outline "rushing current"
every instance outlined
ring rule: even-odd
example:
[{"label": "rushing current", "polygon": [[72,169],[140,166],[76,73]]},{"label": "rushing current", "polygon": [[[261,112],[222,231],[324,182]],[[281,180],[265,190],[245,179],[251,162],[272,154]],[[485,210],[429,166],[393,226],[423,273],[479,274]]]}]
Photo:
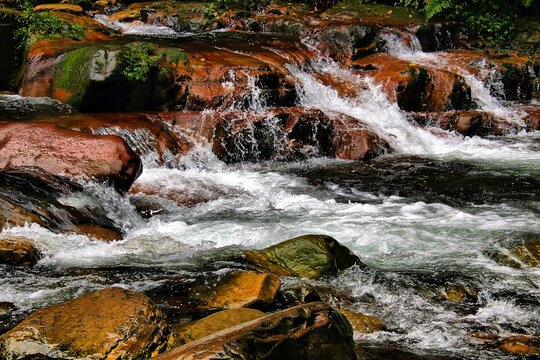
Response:
[{"label": "rushing current", "polygon": [[[448,355],[474,359],[509,359],[513,357],[486,346],[474,334],[538,334],[540,330],[540,270],[523,265],[519,270],[497,262],[497,254],[509,254],[509,246],[537,237],[540,231],[540,133],[519,132],[500,137],[477,138],[412,125],[396,104],[389,101],[379,84],[367,76],[342,69],[330,60],[320,58],[308,68],[290,64],[289,69],[296,80],[302,106],[343,113],[360,119],[395,149],[395,153],[367,162],[342,161],[322,158],[290,163],[272,162],[226,165],[211,153],[210,144],[197,147],[172,168],[158,167],[150,150],[144,155],[145,169],[137,183],[155,190],[153,195],[136,194],[123,196],[101,185],[87,185],[84,195],[63,199],[66,204],[99,201],[127,234],[123,240],[109,243],[94,241],[82,235],[55,234],[36,225],[9,228],[5,234],[30,236],[47,256],[32,270],[11,268],[0,279],[0,300],[16,303],[20,316],[41,307],[113,285],[150,293],[182,278],[194,277],[199,270],[197,264],[243,248],[262,248],[299,235],[318,233],[332,236],[355,252],[370,269],[351,268],[333,279],[319,280],[349,292],[356,300],[351,309],[376,316],[386,324],[387,330],[372,334],[354,334],[357,341],[374,345],[392,346],[420,353]],[[523,116],[518,105],[503,103],[491,94],[484,83],[462,69],[457,69],[472,87],[472,95],[481,110],[504,116],[516,122],[523,122]],[[398,35],[385,35],[395,55],[408,61],[442,67],[451,67],[443,53],[424,54],[415,44],[404,46]],[[340,96],[335,89],[320,82],[316,73],[356,82],[365,90],[353,98]],[[466,286],[474,300],[463,303],[448,302],[443,295],[445,290],[457,285]],[[141,218],[134,205],[138,200],[156,203],[161,210],[146,219]],[[144,149],[144,134],[119,134]],[[285,286],[292,285],[298,280],[284,279]],[[254,104],[254,110],[264,110],[264,104]]]}]

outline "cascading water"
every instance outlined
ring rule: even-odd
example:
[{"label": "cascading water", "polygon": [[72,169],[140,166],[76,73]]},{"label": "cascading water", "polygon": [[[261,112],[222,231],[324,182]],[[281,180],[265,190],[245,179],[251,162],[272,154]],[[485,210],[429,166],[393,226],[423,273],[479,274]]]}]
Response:
[{"label": "cascading water", "polygon": [[[540,313],[539,271],[522,264],[521,270],[506,266],[495,259],[502,253],[510,256],[508,246],[539,235],[539,132],[511,134],[497,138],[471,138],[439,130],[422,128],[409,123],[397,104],[391,102],[373,79],[343,69],[329,60],[317,60],[307,67],[291,64],[288,68],[296,81],[300,105],[345,114],[358,119],[390,144],[396,154],[365,163],[325,159],[314,159],[290,163],[273,162],[227,165],[212,154],[209,143],[196,148],[176,161],[174,168],[159,166],[153,137],[146,131],[135,132],[112,128],[95,133],[120,135],[143,155],[145,168],[130,194],[122,197],[103,185],[88,185],[81,195],[61,200],[66,204],[107,203],[106,211],[127,232],[123,240],[109,243],[94,241],[82,235],[59,235],[35,225],[11,228],[3,232],[7,235],[28,235],[39,244],[46,256],[32,271],[9,268],[0,281],[0,300],[16,303],[20,316],[41,307],[109,286],[121,286],[138,291],[150,291],[196,275],[198,262],[244,248],[262,248],[302,234],[321,233],[332,236],[351,249],[369,266],[368,270],[352,267],[337,278],[318,281],[349,291],[356,299],[352,306],[355,310],[378,316],[386,325],[386,330],[373,334],[355,334],[356,341],[381,346],[392,345],[420,353],[449,355],[474,359],[505,359],[510,357],[498,351],[484,348],[474,334],[538,334]],[[520,111],[504,105],[490,94],[482,82],[464,70],[452,69],[465,77],[480,108],[522,122]],[[445,67],[444,53],[424,54],[412,40],[413,48],[403,47],[396,39],[395,55],[416,63]],[[320,74],[336,79],[351,82],[361,89],[354,97],[343,96],[317,79]],[[449,301],[443,294],[454,286],[463,286],[474,300],[462,303]],[[251,78],[252,97],[249,111],[265,111],[260,91]],[[138,215],[140,203],[148,211],[154,211],[148,219]],[[284,278],[284,287],[293,285],[297,280]],[[251,144],[248,131],[244,146]],[[283,142],[277,132],[272,138]],[[394,38],[384,35],[388,43]]]}]

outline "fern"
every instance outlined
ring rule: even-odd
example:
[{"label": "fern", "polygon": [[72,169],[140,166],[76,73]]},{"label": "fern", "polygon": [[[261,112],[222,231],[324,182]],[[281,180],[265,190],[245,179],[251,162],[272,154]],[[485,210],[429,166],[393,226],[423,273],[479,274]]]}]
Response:
[{"label": "fern", "polygon": [[[425,13],[426,19],[429,19],[436,15],[441,13],[446,9],[447,9],[451,8],[455,6],[454,2],[451,0],[430,0],[426,5],[424,9]],[[522,0],[525,1],[532,1],[530,0]]]}]

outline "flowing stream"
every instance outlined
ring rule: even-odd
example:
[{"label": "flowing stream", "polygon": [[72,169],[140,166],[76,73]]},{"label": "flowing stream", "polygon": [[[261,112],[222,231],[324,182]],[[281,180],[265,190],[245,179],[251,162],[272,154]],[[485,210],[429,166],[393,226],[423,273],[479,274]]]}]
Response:
[{"label": "flowing stream", "polygon": [[[150,150],[145,158],[145,169],[137,183],[157,189],[154,195],[137,194],[122,196],[109,188],[94,184],[86,186],[84,194],[63,199],[66,204],[99,202],[128,234],[122,241],[107,243],[94,241],[84,236],[55,234],[36,225],[9,228],[4,234],[29,236],[36,241],[46,256],[34,269],[3,268],[6,273],[0,279],[0,300],[15,303],[21,316],[36,309],[91,291],[115,285],[150,294],[181,279],[195,278],[200,271],[216,271],[197,267],[203,260],[214,259],[242,248],[262,248],[302,234],[319,233],[332,236],[356,253],[370,269],[351,268],[334,278],[313,283],[328,283],[349,292],[357,299],[350,309],[379,317],[387,326],[387,330],[373,334],[355,334],[356,341],[383,346],[394,346],[419,353],[438,354],[474,359],[509,359],[513,357],[485,345],[474,334],[540,334],[540,270],[523,265],[519,270],[497,262],[497,254],[509,254],[509,246],[540,236],[540,133],[517,132],[501,137],[464,137],[454,133],[412,125],[396,104],[390,102],[374,79],[341,68],[332,62],[323,58],[313,61],[309,68],[290,64],[288,68],[296,80],[302,106],[342,113],[362,120],[368,127],[390,143],[396,152],[368,162],[317,159],[288,163],[279,162],[227,165],[211,154],[210,144],[199,146],[172,168],[158,167]],[[524,120],[518,105],[503,103],[489,93],[483,82],[463,69],[458,70],[470,85],[479,108],[518,122]],[[395,55],[408,61],[442,67],[451,65],[444,61],[445,53],[426,54],[414,47],[405,47],[395,35],[386,35]],[[364,90],[355,98],[341,97],[335,89],[318,81],[315,73],[358,83]],[[469,288],[473,300],[462,303],[449,301],[443,297],[445,289],[459,285]],[[138,201],[153,202],[162,210],[147,219],[141,218],[134,206]],[[145,136],[142,132],[132,139],[144,149]],[[298,280],[284,279],[285,286],[293,285]],[[255,111],[265,105],[257,102]]]}]

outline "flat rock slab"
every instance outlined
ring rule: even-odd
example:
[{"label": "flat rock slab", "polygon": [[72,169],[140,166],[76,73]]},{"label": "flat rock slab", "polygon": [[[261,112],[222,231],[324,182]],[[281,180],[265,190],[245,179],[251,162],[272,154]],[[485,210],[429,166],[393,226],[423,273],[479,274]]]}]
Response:
[{"label": "flat rock slab", "polygon": [[164,315],[149,298],[142,294],[120,288],[114,287],[92,293],[55,305],[38,310],[13,329],[0,337],[0,358],[8,360],[21,359],[104,359],[146,359],[166,350],[171,332]]},{"label": "flat rock slab", "polygon": [[343,315],[324,303],[316,302],[291,308],[284,311],[263,317],[208,336],[155,357],[153,360],[196,360],[227,359],[246,360],[250,359],[285,360],[353,360],[357,359],[354,348],[353,333],[351,325]]},{"label": "flat rock slab", "polygon": [[75,131],[61,129],[49,124],[10,123],[0,126],[0,170],[16,167],[38,167],[50,173],[60,175],[68,175],[85,179],[107,180],[112,182],[119,191],[127,191],[136,178],[140,175],[142,168],[141,160],[121,138],[116,136],[101,136],[85,134]]}]

